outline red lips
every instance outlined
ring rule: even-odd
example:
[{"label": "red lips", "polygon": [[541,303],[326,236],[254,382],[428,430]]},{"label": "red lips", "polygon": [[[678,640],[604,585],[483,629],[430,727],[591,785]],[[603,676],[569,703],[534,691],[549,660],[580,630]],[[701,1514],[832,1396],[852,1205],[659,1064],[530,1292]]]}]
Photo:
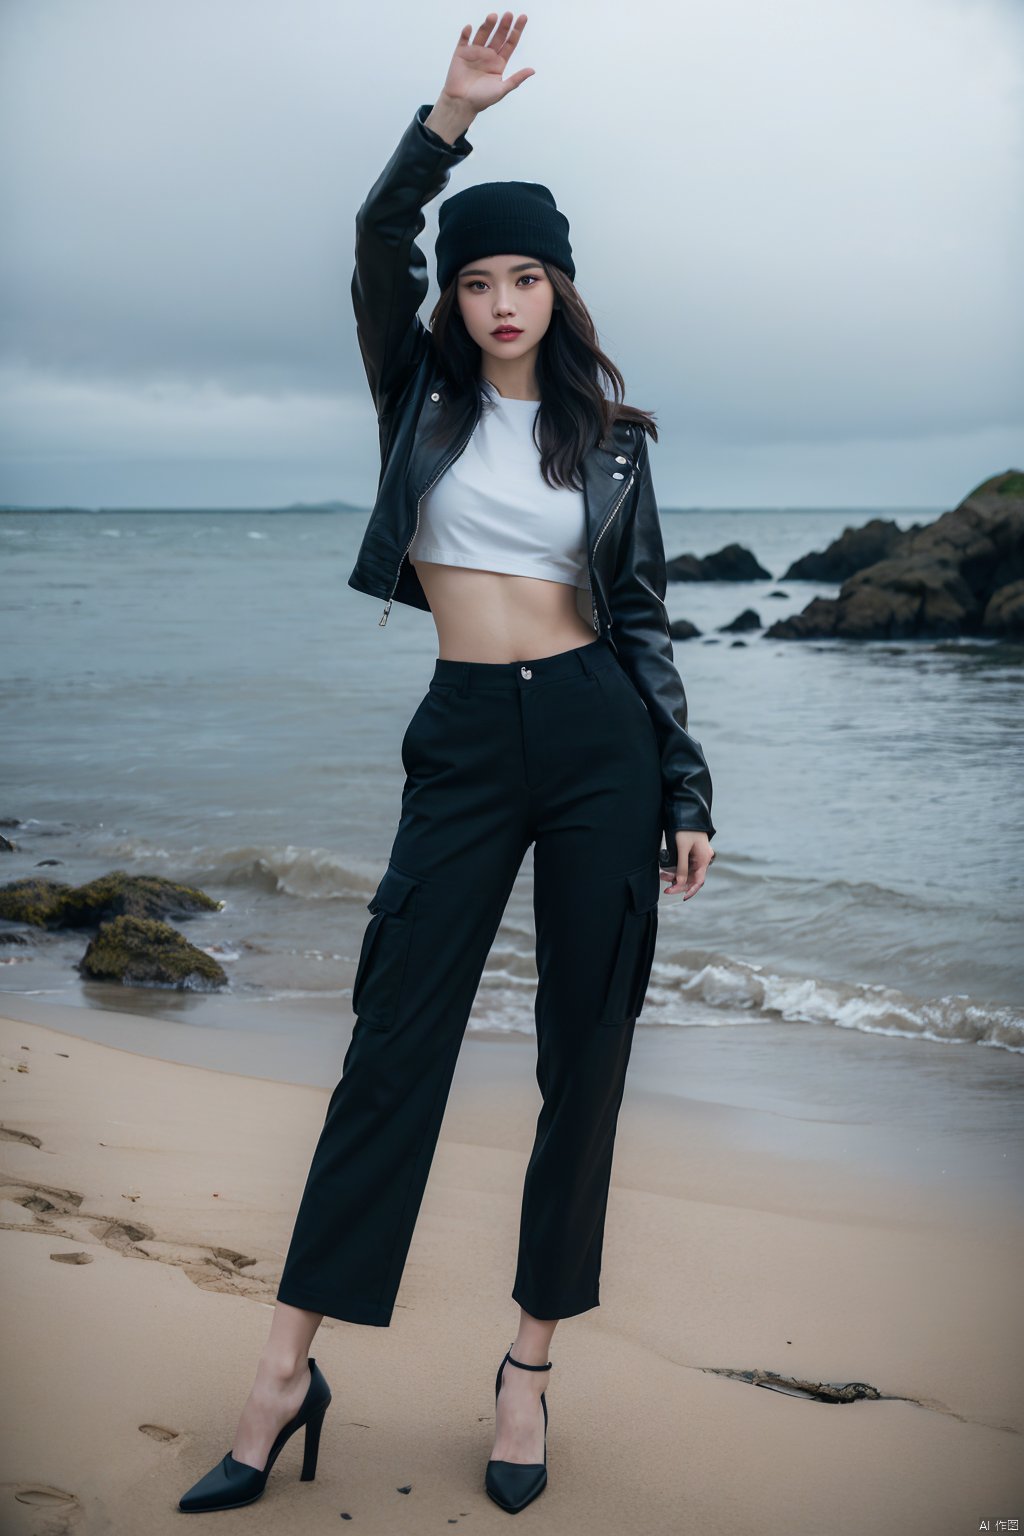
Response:
[{"label": "red lips", "polygon": [[497,328],[492,333],[492,335],[498,336],[523,334],[520,328],[506,326]]}]

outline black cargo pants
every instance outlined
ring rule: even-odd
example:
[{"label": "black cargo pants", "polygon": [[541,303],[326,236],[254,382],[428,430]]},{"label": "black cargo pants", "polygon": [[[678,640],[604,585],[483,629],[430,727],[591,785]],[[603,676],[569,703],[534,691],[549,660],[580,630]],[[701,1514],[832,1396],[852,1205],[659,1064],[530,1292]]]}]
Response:
[{"label": "black cargo pants", "polygon": [[438,1138],[458,1055],[482,971],[526,849],[533,843],[537,970],[537,1079],[543,1100],[525,1179],[513,1300],[539,1319],[564,1318],[598,1306],[601,1256],[615,1133],[634,1027],[648,985],[657,930],[661,792],[659,755],[651,716],[604,637],[579,648],[519,663],[469,663],[441,658],[402,739],[404,786],[400,821],[387,868],[371,901],[353,985],[354,1029],[306,1180],[277,1295],[282,1302],[356,1323],[388,1326]]}]

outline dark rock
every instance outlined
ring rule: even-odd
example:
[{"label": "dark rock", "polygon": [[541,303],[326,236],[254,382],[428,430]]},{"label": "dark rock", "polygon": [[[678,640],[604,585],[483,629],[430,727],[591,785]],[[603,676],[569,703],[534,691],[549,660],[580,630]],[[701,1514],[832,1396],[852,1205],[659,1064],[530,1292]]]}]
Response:
[{"label": "dark rock", "polygon": [[1007,584],[997,589],[987,603],[982,620],[982,629],[987,634],[1017,638],[1024,637],[1024,580],[1018,580]]},{"label": "dark rock", "polygon": [[769,593],[768,597],[772,599],[788,599],[788,594],[778,588]]},{"label": "dark rock", "polygon": [[908,530],[895,555],[870,565],[843,581],[837,598],[814,598],[801,613],[776,622],[764,633],[765,638],[797,639],[806,638],[884,639],[927,638],[1016,631],[986,629],[986,615],[991,612],[993,623],[1019,624],[1019,599],[1011,592],[995,601],[997,594],[1024,581],[1024,474],[1010,470],[982,484],[957,507],[923,528]]},{"label": "dark rock", "polygon": [[747,641],[740,639],[736,639],[731,642],[730,648],[745,648],[747,645]]},{"label": "dark rock", "polygon": [[0,834],[0,852],[10,852],[17,851],[17,845],[3,834]]},{"label": "dark rock", "polygon": [[771,573],[762,567],[751,552],[736,542],[704,557],[699,557],[688,553],[677,556],[668,561],[666,567],[668,581],[707,581],[711,580],[734,581],[754,580],[770,578]]},{"label": "dark rock", "polygon": [[875,518],[859,528],[848,527],[823,551],[810,553],[795,560],[784,574],[782,579],[808,580],[840,583],[860,570],[895,554],[903,540],[921,526],[915,524],[913,530],[901,530],[895,521]]},{"label": "dark rock", "polygon": [[167,923],[132,916],[119,916],[101,924],[76,967],[82,975],[91,979],[120,981],[124,985],[160,986],[184,990],[212,990],[227,984],[227,975],[217,961],[192,944]]},{"label": "dark rock", "polygon": [[741,632],[762,627],[758,614],[753,609],[745,609],[739,615],[727,624],[719,626],[719,633]]},{"label": "dark rock", "polygon": [[26,877],[0,887],[0,918],[31,923],[44,928],[89,927],[122,915],[144,918],[186,919],[200,912],[220,910],[224,904],[198,889],[157,876],[135,876],[118,869],[78,887],[40,877]]},{"label": "dark rock", "polygon": [[674,640],[678,639],[682,640],[691,639],[699,636],[702,632],[688,620],[680,618],[670,622],[669,629],[670,638]]}]

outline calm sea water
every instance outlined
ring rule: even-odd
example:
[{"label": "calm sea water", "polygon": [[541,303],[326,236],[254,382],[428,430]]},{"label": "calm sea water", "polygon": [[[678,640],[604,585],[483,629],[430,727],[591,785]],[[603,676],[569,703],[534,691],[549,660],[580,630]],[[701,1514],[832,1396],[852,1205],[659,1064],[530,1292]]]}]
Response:
[{"label": "calm sea water", "polygon": [[[0,514],[2,814],[19,818],[16,854],[2,856],[2,879],[36,871],[77,883],[114,868],[187,880],[228,903],[222,913],[181,926],[226,965],[235,995],[255,1001],[302,999],[303,1016],[337,1017],[346,1006],[369,899],[393,841],[403,781],[398,744],[432,670],[436,635],[428,614],[396,605],[381,629],[381,603],[346,586],[365,518],[354,513],[134,512]],[[815,1022],[844,1029],[1024,1050],[1021,924],[1024,850],[1020,797],[1024,677],[1021,649],[983,643],[783,643],[714,633],[747,606],[767,624],[834,587],[773,581],[670,585],[669,612],[696,622],[704,638],[675,644],[696,734],[713,770],[716,860],[705,888],[690,902],[662,900],[655,970],[640,1028]],[[662,512],[667,553],[707,552],[738,540],[772,572],[876,512],[763,510]],[[533,1032],[532,856],[527,854],[481,984],[470,1029]],[[84,935],[48,934],[30,947],[0,945],[0,988],[110,1007],[112,988],[83,985],[72,967],[86,945]],[[160,995],[132,990],[131,1008],[161,1007]],[[936,512],[888,512],[904,527]]]}]

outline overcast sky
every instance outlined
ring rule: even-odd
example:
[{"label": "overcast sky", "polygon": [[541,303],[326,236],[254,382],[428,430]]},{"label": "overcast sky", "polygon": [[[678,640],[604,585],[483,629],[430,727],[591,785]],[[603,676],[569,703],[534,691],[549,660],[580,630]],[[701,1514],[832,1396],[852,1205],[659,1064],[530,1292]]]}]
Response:
[{"label": "overcast sky", "polygon": [[[471,157],[453,171],[445,196],[476,181],[516,178],[546,182],[569,217],[579,287],[634,404],[657,411],[662,438],[651,457],[662,506],[952,506],[981,478],[1024,460],[1024,7],[1016,0],[632,0],[627,4],[539,0],[508,71],[530,64],[537,74],[474,122]],[[459,4],[333,0],[5,0],[0,12],[0,285],[0,504],[217,507],[373,499],[379,464],[374,416],[355,339],[349,296],[354,211],[420,103],[436,100],[461,26],[485,17]],[[438,201],[423,236],[432,275]]]}]

